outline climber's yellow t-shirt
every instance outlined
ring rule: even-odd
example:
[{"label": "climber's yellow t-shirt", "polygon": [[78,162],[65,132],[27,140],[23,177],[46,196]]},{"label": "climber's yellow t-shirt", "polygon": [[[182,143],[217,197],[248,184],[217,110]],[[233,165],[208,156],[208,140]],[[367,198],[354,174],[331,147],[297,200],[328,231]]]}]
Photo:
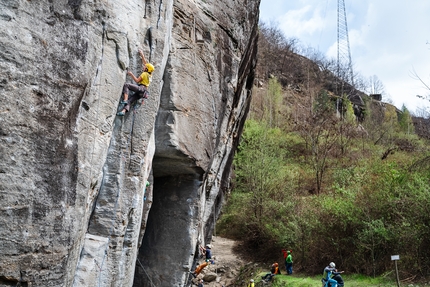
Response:
[{"label": "climber's yellow t-shirt", "polygon": [[148,72],[144,72],[140,75],[141,81],[138,83],[141,84],[147,87],[150,85],[152,78],[151,74],[148,73]]}]

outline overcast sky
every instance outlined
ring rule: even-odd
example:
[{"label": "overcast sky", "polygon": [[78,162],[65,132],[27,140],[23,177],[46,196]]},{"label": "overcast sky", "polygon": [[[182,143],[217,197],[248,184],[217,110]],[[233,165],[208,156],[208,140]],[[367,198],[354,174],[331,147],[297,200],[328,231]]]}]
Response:
[{"label": "overcast sky", "polygon": [[[403,103],[412,112],[416,111],[417,107],[425,107],[430,111],[430,102],[418,99],[415,95],[429,95],[430,91],[426,90],[422,84],[411,76],[414,70],[424,80],[430,84],[430,0],[345,0],[351,54],[354,70],[366,78],[375,75],[381,80],[385,87],[386,96],[400,109]],[[260,13],[260,19],[265,22],[276,22],[287,38],[294,37],[299,39],[302,45],[309,46],[319,50],[329,58],[337,58],[337,0],[261,0]]]}]

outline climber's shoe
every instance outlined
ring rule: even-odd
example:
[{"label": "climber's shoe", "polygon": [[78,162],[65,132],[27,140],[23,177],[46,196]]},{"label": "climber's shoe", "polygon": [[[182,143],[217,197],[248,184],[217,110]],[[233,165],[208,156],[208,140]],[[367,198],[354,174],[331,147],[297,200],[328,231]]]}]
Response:
[{"label": "climber's shoe", "polygon": [[122,104],[127,105],[128,103],[128,101],[121,101],[120,104]]},{"label": "climber's shoe", "polygon": [[121,111],[117,113],[117,116],[124,116],[125,114],[125,112]]}]

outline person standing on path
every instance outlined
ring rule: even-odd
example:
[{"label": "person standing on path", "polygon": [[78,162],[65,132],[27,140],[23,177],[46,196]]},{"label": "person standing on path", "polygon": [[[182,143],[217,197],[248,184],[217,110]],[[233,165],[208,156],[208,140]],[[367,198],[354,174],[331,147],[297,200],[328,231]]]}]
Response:
[{"label": "person standing on path", "polygon": [[285,263],[287,274],[287,275],[291,275],[293,272],[292,268],[293,266],[293,265],[292,250],[285,251],[287,250],[283,249],[282,250],[284,256],[285,262]]}]

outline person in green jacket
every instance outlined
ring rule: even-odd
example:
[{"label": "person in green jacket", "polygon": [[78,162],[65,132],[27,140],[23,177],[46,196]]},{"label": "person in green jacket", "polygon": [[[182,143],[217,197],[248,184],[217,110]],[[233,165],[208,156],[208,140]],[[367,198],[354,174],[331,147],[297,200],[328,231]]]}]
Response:
[{"label": "person in green jacket", "polygon": [[285,263],[287,274],[287,275],[291,275],[293,273],[292,266],[293,268],[293,264],[292,251],[290,250],[286,251],[285,249],[282,249],[283,255],[284,255]]}]

